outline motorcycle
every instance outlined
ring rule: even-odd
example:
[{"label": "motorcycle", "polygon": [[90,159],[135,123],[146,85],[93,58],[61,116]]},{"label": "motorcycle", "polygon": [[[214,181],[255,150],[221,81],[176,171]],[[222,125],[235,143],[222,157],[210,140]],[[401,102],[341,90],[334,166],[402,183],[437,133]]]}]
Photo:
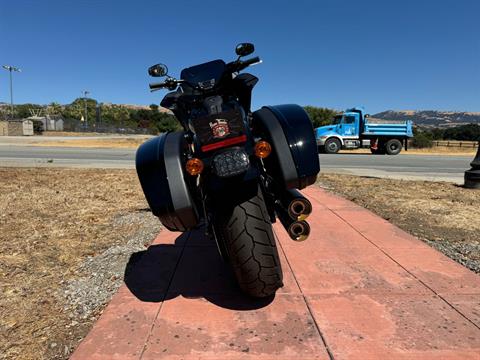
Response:
[{"label": "motorcycle", "polygon": [[151,76],[167,78],[162,82],[150,84],[151,91],[162,89],[170,90],[159,104],[173,113],[183,127],[182,131],[164,133],[141,145],[136,152],[136,167],[141,186],[152,211],[168,230],[184,232],[203,226],[207,235],[213,237],[222,258],[230,264],[240,288],[251,297],[265,297],[273,295],[283,284],[283,275],[272,225],[278,218],[292,239],[296,241],[304,241],[311,231],[306,219],[312,210],[312,204],[298,190],[314,183],[320,168],[315,137],[311,121],[303,108],[297,105],[266,106],[251,112],[252,91],[258,80],[254,75],[240,71],[261,62],[259,57],[242,60],[255,51],[252,43],[242,43],[236,46],[237,59],[228,63],[216,60],[183,69],[179,79],[170,76],[166,64],[152,65],[148,71]]}]

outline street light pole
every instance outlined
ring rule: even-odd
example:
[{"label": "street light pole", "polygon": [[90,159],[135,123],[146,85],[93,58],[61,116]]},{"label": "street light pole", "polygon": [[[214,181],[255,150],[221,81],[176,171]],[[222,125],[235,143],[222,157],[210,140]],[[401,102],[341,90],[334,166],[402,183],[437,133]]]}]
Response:
[{"label": "street light pole", "polygon": [[85,119],[84,128],[86,129],[88,124],[88,120],[87,105],[87,96],[90,92],[86,90],[83,91],[84,99],[84,103]]},{"label": "street light pole", "polygon": [[13,66],[7,65],[3,65],[3,68],[8,71],[9,71],[10,83],[10,101],[11,119],[13,119],[13,111],[14,113],[13,106],[13,88],[12,71],[19,72],[21,72],[21,69]]}]

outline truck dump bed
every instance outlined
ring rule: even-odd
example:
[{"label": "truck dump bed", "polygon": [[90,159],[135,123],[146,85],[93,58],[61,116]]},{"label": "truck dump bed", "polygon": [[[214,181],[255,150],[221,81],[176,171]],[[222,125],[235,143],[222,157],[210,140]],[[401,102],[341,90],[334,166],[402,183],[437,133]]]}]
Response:
[{"label": "truck dump bed", "polygon": [[389,120],[370,118],[366,118],[365,123],[363,135],[395,136],[408,137],[413,137],[412,126],[412,121]]}]

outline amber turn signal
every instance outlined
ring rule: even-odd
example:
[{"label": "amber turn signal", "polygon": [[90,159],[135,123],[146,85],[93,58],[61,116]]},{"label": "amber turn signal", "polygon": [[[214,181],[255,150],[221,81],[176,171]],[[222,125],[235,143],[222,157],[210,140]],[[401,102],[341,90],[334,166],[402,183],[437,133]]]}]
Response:
[{"label": "amber turn signal", "polygon": [[272,149],[270,144],[268,142],[261,140],[256,143],[254,148],[255,154],[258,157],[263,159],[264,158],[268,157],[271,153]]},{"label": "amber turn signal", "polygon": [[203,161],[197,158],[192,158],[188,160],[186,164],[186,171],[192,176],[200,174],[203,171],[204,167]]}]

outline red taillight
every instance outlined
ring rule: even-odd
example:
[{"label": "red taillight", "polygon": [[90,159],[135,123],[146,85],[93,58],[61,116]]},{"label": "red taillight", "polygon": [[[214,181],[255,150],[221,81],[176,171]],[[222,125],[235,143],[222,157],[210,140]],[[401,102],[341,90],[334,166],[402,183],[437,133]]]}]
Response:
[{"label": "red taillight", "polygon": [[224,147],[241,143],[246,142],[247,138],[247,136],[246,135],[242,135],[237,137],[231,138],[211,144],[205,145],[201,147],[201,151],[205,152],[217,149]]}]

